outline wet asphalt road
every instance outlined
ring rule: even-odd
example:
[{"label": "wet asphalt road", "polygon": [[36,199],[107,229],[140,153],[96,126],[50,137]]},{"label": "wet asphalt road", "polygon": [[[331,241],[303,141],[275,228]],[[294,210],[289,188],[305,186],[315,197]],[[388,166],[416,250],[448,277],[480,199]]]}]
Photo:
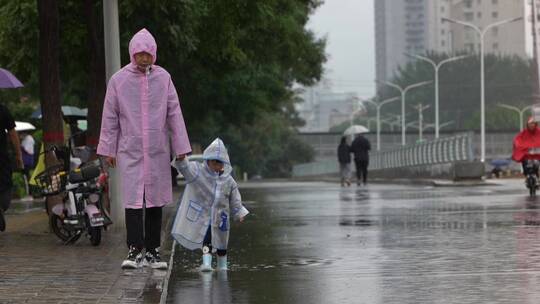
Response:
[{"label": "wet asphalt road", "polygon": [[468,188],[436,188],[427,186],[376,184],[360,187],[341,188],[337,185],[328,183],[272,183],[246,184],[241,189],[245,205],[252,213],[243,224],[232,224],[229,257],[231,271],[227,273],[216,272],[203,274],[197,270],[200,260],[200,252],[191,252],[177,247],[169,289],[168,303],[459,303],[540,303],[540,198],[530,199],[521,181],[511,181],[505,185]]}]

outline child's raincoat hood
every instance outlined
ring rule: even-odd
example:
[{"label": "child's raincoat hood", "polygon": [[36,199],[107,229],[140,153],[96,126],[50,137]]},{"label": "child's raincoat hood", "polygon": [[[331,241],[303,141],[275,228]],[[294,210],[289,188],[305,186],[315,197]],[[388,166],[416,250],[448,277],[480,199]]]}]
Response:
[{"label": "child's raincoat hood", "polygon": [[156,63],[157,55],[157,44],[154,38],[150,32],[144,28],[136,33],[132,38],[129,44],[129,49],[130,59],[132,64],[136,64],[135,60],[134,55],[138,53],[143,52],[149,53],[152,57],[152,64]]},{"label": "child's raincoat hood", "polygon": [[232,172],[232,168],[228,154],[227,150],[223,142],[220,138],[216,138],[203,152],[203,160],[218,160],[224,163],[224,172],[221,176],[223,177],[228,176]]}]

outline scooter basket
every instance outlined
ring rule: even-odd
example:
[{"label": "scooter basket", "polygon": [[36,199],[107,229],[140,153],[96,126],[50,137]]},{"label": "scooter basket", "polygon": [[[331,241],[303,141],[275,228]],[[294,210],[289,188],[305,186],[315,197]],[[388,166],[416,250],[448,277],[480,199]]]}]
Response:
[{"label": "scooter basket", "polygon": [[35,177],[35,181],[40,190],[41,194],[45,196],[49,196],[58,194],[64,191],[66,186],[67,180],[67,176],[63,170],[63,165],[60,164],[49,167]]}]

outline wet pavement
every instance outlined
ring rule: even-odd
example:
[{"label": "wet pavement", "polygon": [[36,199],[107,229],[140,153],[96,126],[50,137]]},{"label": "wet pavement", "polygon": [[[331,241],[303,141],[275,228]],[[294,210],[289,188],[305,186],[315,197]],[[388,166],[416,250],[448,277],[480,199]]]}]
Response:
[{"label": "wet pavement", "polygon": [[521,180],[509,180],[499,186],[444,188],[416,185],[371,184],[365,187],[342,188],[332,183],[263,183],[242,185],[241,190],[246,206],[252,213],[243,224],[232,224],[229,251],[230,272],[199,273],[200,253],[187,251],[177,247],[169,286],[167,303],[466,303],[540,303],[540,198],[529,198]]},{"label": "wet pavement", "polygon": [[[13,204],[6,216],[7,228],[5,232],[0,232],[0,303],[90,303],[94,304],[119,303],[159,303],[163,284],[168,272],[146,268],[134,270],[121,270],[120,265],[127,254],[127,248],[125,242],[125,228],[111,229],[102,233],[102,243],[94,248],[83,235],[74,245],[64,245],[48,228],[48,218],[41,202],[19,202]],[[168,232],[163,229],[162,256],[167,262],[171,245]],[[172,217],[176,209],[176,203],[164,209],[164,227],[170,226]]]}]

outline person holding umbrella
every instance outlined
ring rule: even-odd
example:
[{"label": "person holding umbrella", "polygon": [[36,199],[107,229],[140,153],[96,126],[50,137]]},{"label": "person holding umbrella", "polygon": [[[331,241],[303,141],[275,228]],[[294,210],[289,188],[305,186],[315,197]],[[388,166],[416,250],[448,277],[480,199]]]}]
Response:
[{"label": "person holding umbrella", "polygon": [[358,133],[355,138],[351,145],[351,151],[354,155],[354,159],[356,167],[357,180],[357,184],[359,187],[361,180],[364,185],[368,184],[367,183],[367,179],[369,160],[369,153],[371,146],[369,140],[362,135],[362,133]]},{"label": "person holding umbrella", "polygon": [[350,181],[350,177],[351,149],[347,142],[347,137],[342,135],[341,141],[338,147],[337,151],[338,157],[338,161],[340,165],[341,185],[342,187],[351,185]]},{"label": "person holding umbrella", "polygon": [[[13,183],[12,182],[12,170],[13,166],[8,154],[8,149],[7,138],[9,138],[13,146],[13,151],[15,152],[16,168],[21,169],[24,167],[18,134],[15,129],[15,122],[11,114],[7,108],[0,104],[0,164],[2,164],[0,167],[0,231],[4,231],[6,226],[4,214],[6,210],[10,207]],[[22,87],[22,83],[13,76],[9,71],[0,68],[0,88],[13,88]]]},{"label": "person holding umbrella", "polygon": [[3,164],[0,168],[0,231],[4,231],[6,226],[4,215],[4,212],[10,207],[12,192],[12,167],[8,152],[7,138],[9,138],[13,146],[13,151],[15,152],[16,160],[16,167],[21,170],[24,167],[18,134],[15,130],[15,122],[8,109],[0,104],[0,163]]}]

